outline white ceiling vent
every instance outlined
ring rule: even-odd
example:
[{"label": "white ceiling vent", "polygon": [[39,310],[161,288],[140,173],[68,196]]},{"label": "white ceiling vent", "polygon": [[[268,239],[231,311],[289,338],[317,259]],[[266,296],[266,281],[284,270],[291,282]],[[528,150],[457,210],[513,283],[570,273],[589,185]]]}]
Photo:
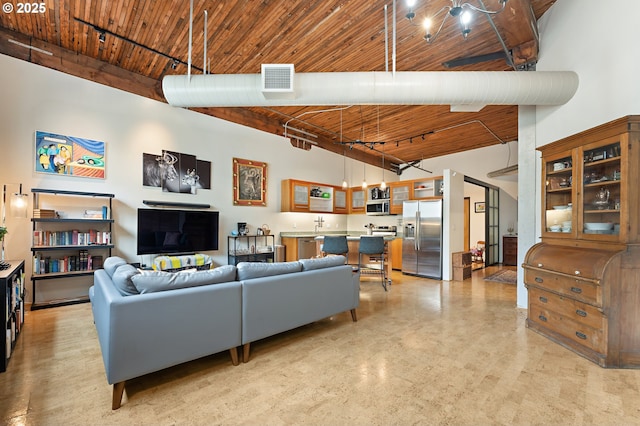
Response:
[{"label": "white ceiling vent", "polygon": [[293,97],[294,87],[294,64],[262,64],[261,68],[262,84],[262,91],[265,97],[273,97],[269,95],[279,94],[277,95],[287,94]]}]

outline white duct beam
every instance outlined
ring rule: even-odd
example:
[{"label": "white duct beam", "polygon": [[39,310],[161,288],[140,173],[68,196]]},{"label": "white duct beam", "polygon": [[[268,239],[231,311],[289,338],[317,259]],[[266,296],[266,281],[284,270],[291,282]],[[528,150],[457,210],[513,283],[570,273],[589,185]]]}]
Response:
[{"label": "white duct beam", "polygon": [[183,75],[170,75],[164,77],[162,84],[165,97],[170,105],[181,107],[228,107],[283,106],[360,105],[561,105],[570,100],[578,88],[578,75],[573,71],[483,72],[446,71],[441,72],[386,72],[296,73],[294,92],[296,97],[289,99],[267,99],[261,91],[261,74],[221,74],[191,75],[190,79]]}]

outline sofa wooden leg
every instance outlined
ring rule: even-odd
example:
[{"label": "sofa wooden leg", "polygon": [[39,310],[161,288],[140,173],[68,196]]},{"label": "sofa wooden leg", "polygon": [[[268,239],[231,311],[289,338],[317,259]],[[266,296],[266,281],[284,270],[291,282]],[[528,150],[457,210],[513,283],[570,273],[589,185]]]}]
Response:
[{"label": "sofa wooden leg", "polygon": [[112,405],[112,410],[116,410],[116,409],[120,408],[124,390],[125,385],[125,381],[120,382],[116,383],[113,386]]},{"label": "sofa wooden leg", "polygon": [[243,345],[243,362],[246,363],[249,361],[250,345],[250,343],[247,343]]},{"label": "sofa wooden leg", "polygon": [[355,309],[351,309],[350,311],[352,318],[353,322],[357,322],[357,320],[356,309],[354,308]]},{"label": "sofa wooden leg", "polygon": [[240,363],[239,362],[237,347],[232,347],[234,348],[229,349],[232,362],[233,365],[236,366]]}]

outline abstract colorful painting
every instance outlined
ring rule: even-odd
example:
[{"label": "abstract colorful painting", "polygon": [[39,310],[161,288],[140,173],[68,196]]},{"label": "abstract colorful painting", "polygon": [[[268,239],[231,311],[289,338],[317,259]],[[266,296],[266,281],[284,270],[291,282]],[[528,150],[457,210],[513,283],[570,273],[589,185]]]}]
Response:
[{"label": "abstract colorful painting", "polygon": [[97,141],[76,137],[60,135],[47,132],[36,131],[35,144],[35,171],[39,173],[101,179],[105,179],[105,142]]}]

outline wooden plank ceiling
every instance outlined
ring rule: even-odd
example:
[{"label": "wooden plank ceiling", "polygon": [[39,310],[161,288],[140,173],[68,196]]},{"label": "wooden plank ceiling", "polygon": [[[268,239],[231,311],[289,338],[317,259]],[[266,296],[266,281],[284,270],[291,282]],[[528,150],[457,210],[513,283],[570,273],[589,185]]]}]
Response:
[{"label": "wooden plank ceiling", "polygon": [[[47,0],[44,13],[20,13],[16,10],[0,14],[0,52],[24,60],[164,102],[160,81],[167,74],[187,74],[189,31],[189,0]],[[391,62],[385,62],[385,39],[388,34],[389,58],[392,44],[392,0],[210,1],[194,0],[192,72],[201,73],[204,68],[204,17],[207,10],[207,63],[211,73],[226,74],[259,73],[261,64],[293,63],[297,72],[326,72],[382,71],[393,68]],[[476,113],[451,113],[448,106],[353,106],[340,109],[334,107],[220,108],[198,108],[200,112],[281,135],[286,124],[317,136],[302,135],[318,144],[314,149],[326,149],[380,166],[384,155],[386,169],[414,161],[517,140],[517,106],[489,106]],[[449,18],[435,43],[426,44],[419,21],[452,3],[448,0],[417,1],[413,23],[404,17],[409,10],[403,0],[397,0],[396,70],[401,71],[498,71],[517,72],[536,62],[538,55],[537,20],[556,0],[508,0],[505,11],[493,16],[494,24],[512,55],[516,67],[511,67],[504,58],[449,68],[442,64],[447,61],[504,51],[486,16],[477,13],[467,40],[462,39],[457,21]],[[497,9],[498,0],[484,0],[485,7]],[[386,142],[382,144],[360,144],[353,141]],[[385,31],[385,4],[388,24]],[[479,7],[478,0],[469,1]]]}]

